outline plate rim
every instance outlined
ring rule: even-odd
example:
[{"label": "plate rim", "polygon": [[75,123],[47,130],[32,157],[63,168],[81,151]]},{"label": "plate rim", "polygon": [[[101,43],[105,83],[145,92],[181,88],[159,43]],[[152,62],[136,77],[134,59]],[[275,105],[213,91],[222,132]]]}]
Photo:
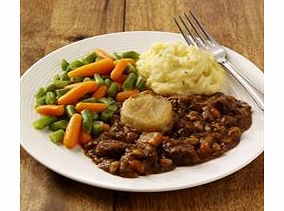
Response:
[{"label": "plate rim", "polygon": [[[186,185],[183,184],[179,185],[175,185],[174,187],[155,189],[157,188],[151,189],[152,188],[135,189],[133,190],[128,187],[112,187],[111,184],[104,184],[92,182],[84,179],[75,175],[65,173],[64,170],[58,169],[48,164],[45,159],[40,158],[36,156],[34,152],[29,147],[25,145],[24,141],[20,137],[20,144],[29,155],[38,162],[42,165],[51,170],[61,175],[73,180],[89,185],[93,186],[107,189],[111,190],[115,190],[131,192],[158,192],[171,191],[185,189],[198,186],[212,182],[228,176],[238,171],[243,168],[249,164],[259,156],[264,150],[264,146],[262,145],[259,150],[260,151],[255,152],[253,156],[241,165],[231,171],[229,171],[224,174],[219,175],[203,181],[192,184]],[[105,37],[120,34],[143,33],[163,33],[167,34],[180,35],[180,33],[169,32],[163,31],[128,31],[124,32],[117,32],[113,33],[96,35],[91,37],[80,40],[61,47],[55,50],[50,52],[30,66],[22,75],[20,78],[20,85],[24,79],[29,72],[39,63],[51,56],[57,52],[74,45],[89,40],[96,38]],[[248,61],[256,67],[254,68],[259,70],[262,75],[263,73],[259,67],[247,58],[239,53],[227,47],[225,48],[236,54],[244,59]],[[22,89],[19,90],[22,92]]]}]

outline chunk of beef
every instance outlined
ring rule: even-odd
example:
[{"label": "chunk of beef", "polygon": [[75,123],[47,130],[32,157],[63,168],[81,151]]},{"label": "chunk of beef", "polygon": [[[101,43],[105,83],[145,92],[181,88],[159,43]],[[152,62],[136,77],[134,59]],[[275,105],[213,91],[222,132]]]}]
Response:
[{"label": "chunk of beef", "polygon": [[238,122],[237,118],[233,117],[234,116],[224,115],[220,120],[220,124],[223,126],[230,127],[236,125]]},{"label": "chunk of beef", "polygon": [[99,142],[96,146],[95,150],[95,154],[100,156],[111,157],[118,157],[122,155],[125,151],[126,147],[127,149],[128,144],[125,143],[117,140],[113,140],[109,139],[111,140],[103,140]]},{"label": "chunk of beef", "polygon": [[122,156],[121,161],[120,169],[119,170],[121,175],[125,177],[135,177],[139,175],[145,175],[150,174],[155,172],[158,166],[158,155],[156,149],[156,147],[146,142],[139,142],[137,143],[138,144],[132,145],[128,148],[127,149],[124,155]]},{"label": "chunk of beef", "polygon": [[238,119],[238,125],[242,130],[243,131],[248,130],[252,123],[252,119],[251,116],[249,117],[242,117]]},{"label": "chunk of beef", "polygon": [[173,160],[173,162],[177,165],[183,166],[186,165],[191,165],[197,163],[201,161],[200,158],[197,153],[194,146],[189,143],[188,141],[184,140],[177,140],[169,139],[163,144],[163,148],[166,156]]}]

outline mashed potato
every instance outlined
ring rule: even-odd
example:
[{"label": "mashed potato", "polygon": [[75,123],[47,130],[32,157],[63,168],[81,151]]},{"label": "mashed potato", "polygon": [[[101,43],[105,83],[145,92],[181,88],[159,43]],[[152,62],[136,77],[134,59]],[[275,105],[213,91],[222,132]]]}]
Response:
[{"label": "mashed potato", "polygon": [[172,43],[155,43],[149,50],[142,54],[136,64],[139,74],[147,78],[147,86],[157,93],[162,94],[177,94],[181,95],[198,94],[212,94],[221,90],[223,86],[225,78],[225,72],[218,64],[213,55],[207,52],[203,51],[196,47],[189,47],[181,43],[174,42]]}]

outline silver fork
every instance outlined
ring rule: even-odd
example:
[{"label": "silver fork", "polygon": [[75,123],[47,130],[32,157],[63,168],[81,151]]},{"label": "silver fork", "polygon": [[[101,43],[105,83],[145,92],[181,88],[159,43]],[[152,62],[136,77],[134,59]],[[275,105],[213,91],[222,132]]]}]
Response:
[{"label": "silver fork", "polygon": [[264,93],[263,88],[259,86],[255,83],[251,81],[230,62],[227,57],[227,53],[224,47],[217,43],[215,40],[196,18],[191,11],[189,14],[184,13],[184,19],[181,15],[174,19],[177,26],[179,30],[182,34],[188,45],[194,45],[199,47],[212,53],[215,57],[219,64],[223,66],[245,89],[251,96],[260,108],[264,111],[264,102],[263,104]]}]

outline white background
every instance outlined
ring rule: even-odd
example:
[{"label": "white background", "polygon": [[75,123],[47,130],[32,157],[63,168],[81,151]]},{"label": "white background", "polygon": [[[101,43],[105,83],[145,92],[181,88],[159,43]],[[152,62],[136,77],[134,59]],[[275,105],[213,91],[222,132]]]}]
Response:
[{"label": "white background", "polygon": [[284,165],[283,163],[284,159],[284,134],[283,136],[284,128],[284,112],[282,111],[284,106],[284,96],[283,92],[284,88],[284,67],[283,63],[284,59],[284,55],[283,51],[284,47],[283,43],[284,33],[283,34],[284,6],[283,1],[277,1],[265,0],[265,31],[264,35],[265,39],[265,43],[264,47],[265,51],[265,127],[265,185],[265,210],[283,210],[283,195],[284,173],[283,169]]},{"label": "white background", "polygon": [[1,1],[0,6],[0,17],[1,25],[0,37],[1,35],[0,44],[1,61],[0,70],[1,74],[0,79],[0,94],[1,98],[0,103],[0,111],[1,115],[0,120],[0,132],[1,130],[0,140],[1,144],[0,161],[0,210],[19,210],[20,206],[20,160],[19,162],[20,154],[20,137],[19,133],[20,129],[19,124],[20,108],[19,110],[20,102],[19,94],[20,62],[20,1],[10,0],[8,1]]}]

